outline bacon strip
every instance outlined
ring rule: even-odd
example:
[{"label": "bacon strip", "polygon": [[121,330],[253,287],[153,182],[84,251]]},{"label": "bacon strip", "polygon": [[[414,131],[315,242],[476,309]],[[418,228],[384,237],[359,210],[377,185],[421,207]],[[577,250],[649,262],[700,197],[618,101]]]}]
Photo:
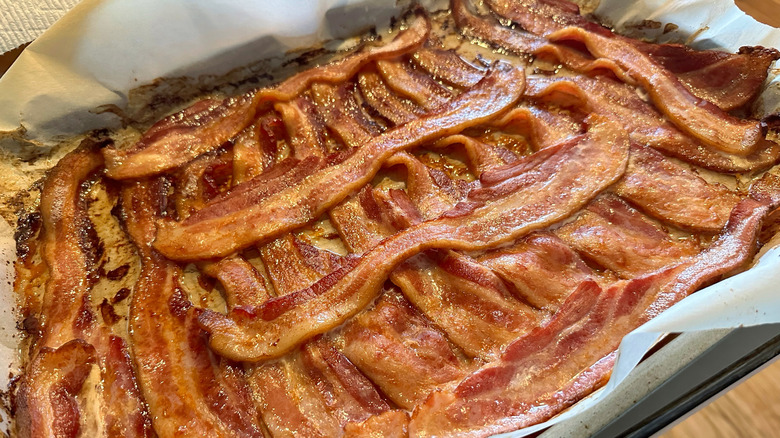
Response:
[{"label": "bacon strip", "polygon": [[104,327],[98,325],[90,301],[90,294],[93,282],[91,278],[96,262],[89,246],[90,233],[94,233],[87,212],[86,201],[81,197],[85,180],[102,165],[103,159],[88,139],[79,149],[67,155],[52,169],[41,193],[41,209],[44,229],[42,257],[50,272],[45,291],[40,314],[42,328],[31,350],[32,359],[18,394],[20,399],[18,428],[22,435],[28,433],[32,436],[75,436],[79,430],[79,410],[76,398],[93,364],[99,365],[101,382],[96,401],[98,411],[106,425],[105,434],[120,432],[125,436],[149,436],[151,432],[146,410],[139,394],[125,343]]},{"label": "bacon strip", "polygon": [[477,261],[491,269],[515,287],[513,292],[536,308],[555,312],[580,283],[590,278],[595,278],[595,274],[570,247],[554,234],[542,232],[532,234],[510,247],[490,251],[479,257]]},{"label": "bacon strip", "polygon": [[345,342],[343,353],[382,390],[384,394],[400,407],[410,409],[422,402],[434,390],[450,382],[461,380],[469,370],[467,363],[456,353],[445,336],[393,287],[384,291],[372,306],[348,321],[340,332]]},{"label": "bacon strip", "polygon": [[389,87],[398,93],[408,98],[426,110],[431,111],[446,104],[452,97],[451,93],[444,87],[438,83],[430,76],[414,70],[408,61],[396,60],[383,60],[376,63],[378,70]]},{"label": "bacon strip", "polygon": [[[470,258],[452,251],[426,251],[402,263],[390,273],[390,280],[398,286],[413,305],[445,332],[449,339],[469,355],[489,359],[504,345],[531,327],[538,318],[529,308],[512,297],[501,280],[490,270],[477,264]],[[349,215],[354,215],[362,222],[371,222],[361,204],[353,201],[339,206],[330,213],[339,228],[342,218],[350,219]],[[373,230],[388,232],[373,239],[377,240],[392,234],[393,229],[385,218],[380,218],[380,223],[387,223],[386,228],[377,227]],[[421,192],[416,186],[423,176],[418,175],[411,179],[407,188],[412,194]],[[421,197],[424,202],[436,197],[437,190],[426,184],[422,185],[428,189],[427,196]],[[411,201],[405,200],[412,212],[399,211],[400,215],[420,216]],[[360,240],[345,234],[344,238],[347,242]],[[400,192],[387,201],[392,202],[404,193]],[[360,200],[372,196],[371,192],[361,195]],[[380,205],[379,210],[386,210],[388,206]],[[415,202],[424,209],[429,203],[422,204]],[[427,174],[424,169],[418,169],[419,173]],[[407,217],[405,223],[415,221]]]},{"label": "bacon strip", "polygon": [[692,170],[672,162],[659,153],[649,148],[633,144],[626,176],[614,187],[617,193],[653,216],[682,227],[703,231],[718,232],[724,227],[734,206],[740,201],[741,196],[721,185],[708,183]]},{"label": "bacon strip", "polygon": [[[652,59],[678,77],[683,85],[694,95],[716,105],[724,111],[729,111],[743,106],[751,102],[760,91],[766,79],[770,64],[780,56],[780,51],[758,47],[742,47],[737,55],[715,50],[698,51],[680,44],[654,44],[632,39],[618,35],[598,24],[589,21],[580,15],[578,6],[568,1],[525,0],[521,2],[508,2],[504,0],[491,1],[491,7],[499,13],[518,21],[525,29],[538,35],[548,35],[569,26],[576,26],[599,35],[615,39],[632,46]],[[616,75],[621,76],[620,72],[612,70]]]},{"label": "bacon strip", "polygon": [[277,103],[275,106],[286,126],[288,143],[291,149],[290,156],[302,161],[310,156],[323,157],[326,151],[324,132],[324,122],[320,119],[314,104],[306,95],[295,98],[290,102]]},{"label": "bacon strip", "polygon": [[389,89],[379,74],[373,71],[359,73],[358,79],[361,95],[367,104],[382,117],[388,120],[395,125],[400,125],[415,119],[424,113],[424,110],[411,102],[401,98]]},{"label": "bacon strip", "polygon": [[367,142],[374,136],[379,134],[378,126],[367,118],[361,110],[355,100],[353,93],[354,84],[347,83],[336,87],[324,84],[315,84],[312,88],[312,93],[318,109],[328,127],[335,133],[348,148],[355,148]]},{"label": "bacon strip", "polygon": [[334,327],[363,308],[373,299],[387,275],[402,261],[426,249],[445,248],[474,250],[488,248],[511,240],[564,218],[583,206],[597,194],[622,176],[627,162],[628,139],[625,133],[612,123],[603,121],[593,127],[587,136],[542,151],[501,171],[507,177],[471,193],[468,203],[463,203],[440,218],[408,229],[383,242],[360,259],[355,266],[347,266],[326,277],[311,288],[297,292],[294,297],[276,303],[272,300],[257,309],[236,309],[227,316],[207,310],[200,317],[201,324],[211,335],[210,344],[214,350],[227,357],[238,360],[255,361],[279,356],[301,342]]},{"label": "bacon strip", "polygon": [[368,63],[378,60],[394,58],[419,48],[427,38],[430,28],[430,24],[422,11],[418,9],[415,18],[409,25],[408,29],[400,33],[389,43],[383,46],[374,46],[327,65],[306,70],[297,74],[274,87],[262,89],[242,96],[227,99],[223,101],[209,100],[200,101],[184,111],[172,115],[153,125],[133,147],[123,150],[106,147],[103,151],[106,160],[107,176],[116,179],[125,179],[156,175],[183,164],[200,155],[216,148],[232,138],[255,120],[258,109],[268,102],[282,102],[292,99],[312,84],[318,82],[338,83],[348,79]]},{"label": "bacon strip", "polygon": [[623,336],[709,281],[744,265],[753,253],[755,238],[768,207],[749,198],[735,207],[725,233],[704,252],[688,261],[634,280],[617,282],[604,290],[591,280],[584,281],[549,322],[509,346],[500,360],[481,369],[465,379],[456,388],[436,393],[415,411],[410,426],[410,437],[431,436],[458,431],[459,436],[487,436],[516,429],[545,420],[588,394],[604,382],[609,375],[615,357],[614,352]]},{"label": "bacon strip", "polygon": [[79,339],[74,339],[55,349],[43,346],[29,365],[16,396],[16,426],[18,436],[23,438],[32,437],[61,437],[66,438],[78,436],[80,431],[80,411],[76,398],[96,361],[94,347]]},{"label": "bacon strip", "polygon": [[[274,436],[292,435],[319,436],[336,436],[342,434],[342,429],[348,422],[361,422],[373,415],[379,414],[390,409],[371,383],[343,354],[337,350],[328,338],[320,338],[306,344],[280,361],[250,366],[249,379],[266,423]],[[261,253],[278,295],[284,295],[308,286],[338,266],[339,261],[334,255],[305,244],[289,234],[261,248]]]},{"label": "bacon strip", "polygon": [[129,319],[131,337],[140,386],[152,416],[155,432],[161,436],[172,436],[182,431],[195,436],[256,437],[264,435],[240,368],[221,359],[208,350],[203,333],[195,323],[193,309],[179,283],[179,268],[159,255],[151,246],[154,233],[154,221],[160,213],[166,188],[160,179],[127,185],[122,191],[122,203],[126,226],[133,241],[139,249],[142,264],[140,276],[134,290]]},{"label": "bacon strip", "polygon": [[[545,15],[560,10],[548,2],[529,0],[511,3],[505,0],[493,0],[489,2],[492,9],[500,15],[518,22],[529,31],[547,38],[554,43],[576,42],[584,45],[588,51],[597,58],[607,58],[616,63],[632,78],[647,91],[654,104],[679,128],[713,148],[743,156],[754,152],[764,138],[759,121],[738,119],[728,114],[712,103],[695,96],[685,87],[677,77],[632,44],[621,38],[613,38],[609,31],[572,14]],[[563,27],[571,25],[581,27]]]},{"label": "bacon strip", "polygon": [[694,256],[699,252],[698,244],[688,240],[674,240],[665,232],[619,198],[612,196],[603,196],[592,203],[576,219],[555,231],[561,239],[599,265],[611,270],[623,278],[632,278],[653,272]]},{"label": "bacon strip", "polygon": [[260,117],[253,125],[248,127],[234,139],[233,152],[233,177],[232,184],[237,185],[258,175],[269,168],[275,163],[278,150],[277,146],[278,142],[283,140],[285,133],[282,120],[276,113],[270,112]]},{"label": "bacon strip", "polygon": [[[427,117],[410,122],[374,138],[341,163],[321,170],[310,176],[299,185],[279,192],[256,204],[229,214],[205,220],[196,220],[196,214],[183,223],[164,221],[160,223],[155,248],[167,256],[176,260],[190,260],[224,256],[254,243],[279,235],[315,218],[370,180],[380,168],[382,163],[393,154],[434,138],[449,135],[489,119],[517,100],[522,92],[523,72],[500,62],[477,86],[463,93],[439,111]],[[198,213],[211,216],[212,208],[206,207]]]},{"label": "bacon strip", "polygon": [[703,167],[723,172],[743,172],[759,170],[772,166],[780,159],[780,145],[763,139],[758,150],[750,155],[742,156],[727,153],[709,148],[683,133],[670,123],[650,105],[642,100],[632,87],[604,78],[573,77],[569,78],[546,78],[530,76],[525,94],[537,101],[550,102],[581,112],[602,114],[622,123],[634,142],[652,147],[665,153]]},{"label": "bacon strip", "polygon": [[442,80],[452,85],[463,88],[470,88],[480,81],[486,72],[485,70],[474,66],[466,61],[453,51],[425,47],[415,52],[412,56],[417,65],[418,65],[435,78]]}]

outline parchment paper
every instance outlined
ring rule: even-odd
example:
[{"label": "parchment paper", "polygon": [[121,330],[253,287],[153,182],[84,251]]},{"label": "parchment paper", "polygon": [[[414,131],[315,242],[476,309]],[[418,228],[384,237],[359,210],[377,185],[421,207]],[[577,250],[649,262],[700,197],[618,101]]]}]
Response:
[{"label": "parchment paper", "polygon": [[[326,39],[343,37],[364,31],[373,23],[383,24],[399,7],[389,0],[283,0],[216,2],[209,0],[85,0],[30,46],[0,81],[0,131],[14,131],[24,126],[27,136],[44,144],[62,136],[119,123],[115,117],[90,111],[104,104],[125,105],[129,89],[163,76],[220,74],[248,63]],[[665,333],[726,328],[780,322],[780,248],[769,250],[752,269],[693,294],[624,338],[612,377],[606,387],[548,422],[503,436],[519,437],[568,418],[597,403],[601,396],[615,389],[655,341]],[[616,0],[603,0],[595,14],[634,36],[638,33],[663,41],[686,42],[698,48],[723,48],[734,51],[744,44],[780,47],[780,31],[759,23],[744,14],[728,0],[645,0],[633,3]],[[757,110],[763,114],[780,111],[780,79],[769,80]],[[0,250],[13,260],[11,228],[0,224]],[[0,362],[12,363],[15,338],[0,338]],[[3,313],[0,335],[13,335],[13,319]],[[12,292],[3,278],[0,301],[13,304]],[[638,26],[646,20],[660,22],[659,26]],[[668,22],[679,27],[664,34]]]}]

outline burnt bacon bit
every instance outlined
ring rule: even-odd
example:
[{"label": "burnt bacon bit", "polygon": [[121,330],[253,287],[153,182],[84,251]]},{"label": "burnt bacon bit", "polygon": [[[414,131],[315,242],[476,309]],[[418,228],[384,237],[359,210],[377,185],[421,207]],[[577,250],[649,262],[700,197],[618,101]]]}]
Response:
[{"label": "burnt bacon bit", "polygon": [[118,281],[122,279],[126,276],[130,269],[130,264],[125,264],[106,272],[105,277],[113,281]]},{"label": "burnt bacon bit", "polygon": [[14,235],[17,255],[20,259],[24,259],[29,255],[34,252],[34,243],[31,241],[38,235],[42,224],[40,212],[28,212],[20,215]]},{"label": "burnt bacon bit", "polygon": [[[436,220],[421,223],[393,236],[359,258],[354,267],[343,268],[337,277],[325,276],[326,284],[316,283],[311,287],[284,297],[284,311],[279,312],[276,299],[269,300],[255,311],[230,312],[228,316],[207,310],[201,313],[199,320],[203,328],[210,333],[210,345],[216,351],[232,360],[257,361],[280,356],[305,340],[337,326],[371,302],[386,277],[399,263],[426,249],[445,248],[475,250],[488,248],[511,240],[565,218],[580,208],[624,174],[628,157],[628,138],[624,131],[611,122],[595,119],[588,134],[576,142],[566,142],[556,147],[546,149],[514,164],[506,179],[496,179],[492,185],[473,191],[468,200]],[[518,170],[523,168],[535,170],[525,175]],[[270,317],[263,317],[265,309],[272,309]]]},{"label": "burnt bacon bit", "polygon": [[367,63],[377,60],[392,58],[416,49],[425,41],[430,30],[430,23],[422,11],[418,11],[406,30],[398,34],[390,43],[379,46],[370,46],[341,60],[319,67],[303,71],[275,86],[221,101],[211,100],[200,101],[192,106],[157,123],[130,149],[103,148],[103,153],[106,159],[107,176],[116,179],[126,179],[153,176],[174,168],[222,145],[252,123],[258,111],[264,104],[289,100],[316,82],[338,83],[350,78]]},{"label": "burnt bacon bit", "polygon": [[[482,81],[430,115],[410,122],[377,136],[340,163],[318,171],[307,178],[307,183],[282,190],[253,205],[230,214],[196,222],[190,217],[189,223],[177,223],[169,220],[160,222],[154,246],[161,253],[176,260],[191,260],[222,256],[247,247],[256,242],[270,239],[314,219],[370,180],[380,168],[383,162],[393,154],[431,140],[449,135],[489,120],[517,101],[522,93],[524,81],[523,71],[504,63],[497,63]],[[199,213],[211,214],[207,206]]]}]

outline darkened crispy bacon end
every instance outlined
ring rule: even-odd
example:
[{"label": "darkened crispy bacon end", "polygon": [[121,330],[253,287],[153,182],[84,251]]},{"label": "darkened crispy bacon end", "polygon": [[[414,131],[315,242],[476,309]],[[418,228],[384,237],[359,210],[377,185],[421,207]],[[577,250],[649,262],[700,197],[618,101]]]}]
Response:
[{"label": "darkened crispy bacon end", "polygon": [[[465,0],[451,0],[452,18],[461,32],[501,51],[501,57],[460,40],[454,52],[447,13],[433,21],[417,7],[392,40],[368,43],[338,60],[306,70],[272,87],[221,100],[205,99],[156,123],[131,148],[119,149],[90,141],[61,160],[44,180],[40,205],[42,228],[31,235],[17,264],[29,319],[30,346],[16,397],[16,430],[21,437],[60,436],[375,437],[488,436],[544,421],[594,391],[609,378],[618,345],[627,333],[698,289],[748,265],[758,247],[773,237],[780,205],[780,145],[765,136],[775,121],[737,118],[751,106],[779,52],[754,46],[734,54],[634,41],[580,16],[578,7],[565,0],[488,0],[481,10]],[[112,201],[131,253],[124,267],[106,272],[99,235],[105,214],[95,213],[94,194]],[[110,296],[99,296],[103,282],[126,282]],[[549,61],[566,69],[562,76],[546,69]]]}]

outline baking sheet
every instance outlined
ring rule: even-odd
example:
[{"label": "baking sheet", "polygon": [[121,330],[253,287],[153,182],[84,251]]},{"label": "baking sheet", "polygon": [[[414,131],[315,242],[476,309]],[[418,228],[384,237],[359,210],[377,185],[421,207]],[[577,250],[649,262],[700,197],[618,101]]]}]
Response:
[{"label": "baking sheet", "polygon": [[[0,81],[0,131],[22,133],[44,149],[59,138],[99,127],[118,127],[119,120],[111,114],[97,114],[94,109],[104,104],[126,105],[130,89],[159,77],[187,75],[220,74],[255,60],[321,41],[362,32],[374,23],[384,23],[400,7],[390,0],[285,0],[218,2],[207,0],[84,0],[30,46]],[[754,268],[692,295],[624,338],[610,383],[600,391],[548,422],[502,436],[523,436],[584,411],[617,387],[648,349],[663,333],[693,331],[780,322],[780,295],[774,292],[780,281],[780,248],[767,251]],[[687,42],[698,48],[725,48],[733,51],[744,45],[780,46],[780,32],[746,16],[728,0],[646,0],[631,4],[618,0],[603,0],[595,13],[620,29],[666,41]],[[1,321],[9,327],[0,331],[0,363],[10,363],[15,352],[14,321],[5,314]],[[780,81],[776,78],[769,82],[757,109],[763,114],[780,111]],[[13,244],[7,224],[0,224],[0,250],[13,260]],[[2,302],[13,303],[13,294],[4,280],[0,292]],[[665,23],[674,23],[679,28],[664,34]],[[648,20],[659,22],[661,26],[635,26]],[[442,2],[428,2],[441,7]]]}]

